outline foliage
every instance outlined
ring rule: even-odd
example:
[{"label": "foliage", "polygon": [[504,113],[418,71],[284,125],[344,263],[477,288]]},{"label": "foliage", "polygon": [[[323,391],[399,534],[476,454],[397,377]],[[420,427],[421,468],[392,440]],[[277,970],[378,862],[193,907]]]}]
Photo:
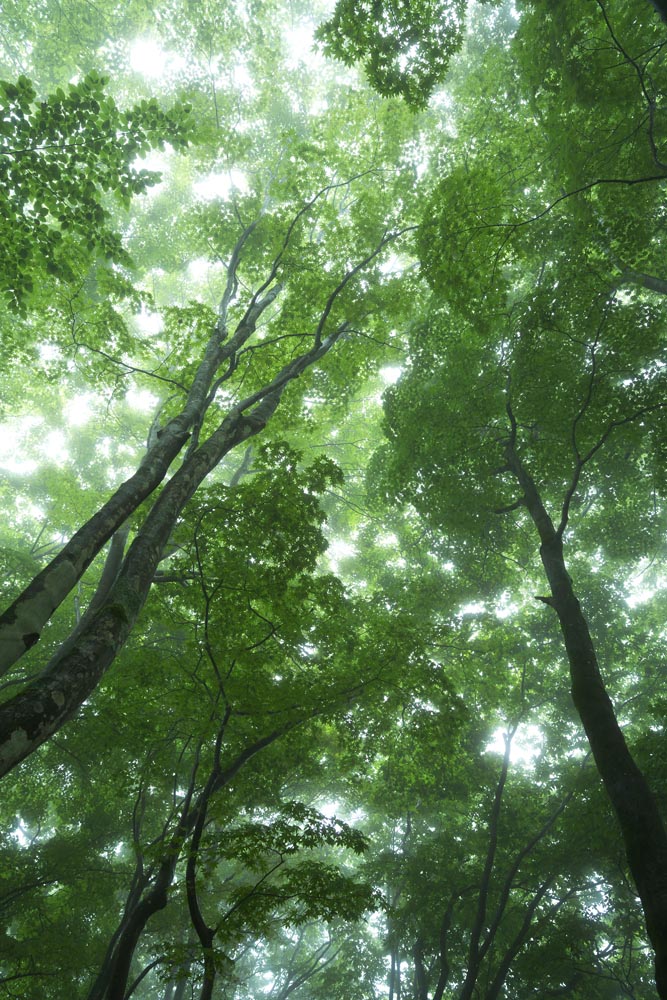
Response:
[{"label": "foliage", "polygon": [[384,96],[401,96],[414,108],[423,107],[436,84],[442,81],[447,71],[451,57],[462,45],[466,5],[464,0],[424,0],[418,3],[386,2],[358,2],[354,0],[339,0],[332,17],[318,29],[317,36],[327,54],[335,56],[349,66],[362,61],[371,86]]},{"label": "foliage", "polygon": [[137,158],[168,142],[176,148],[186,149],[191,133],[188,106],[178,104],[164,112],[154,98],[122,113],[104,89],[107,78],[91,72],[79,84],[69,84],[40,102],[29,78],[20,75],[16,83],[2,82],[0,169],[2,240],[6,255],[1,287],[11,307],[25,313],[28,299],[45,274],[71,282],[76,278],[71,259],[85,251],[122,264],[129,260],[105,202],[106,192],[113,194],[127,209],[133,196],[144,192],[159,180],[160,174],[136,167]]},{"label": "foliage", "polygon": [[[568,995],[577,1000],[656,996],[652,954],[621,836],[571,696],[571,621],[557,611],[563,588],[580,616],[630,749],[664,812],[664,540],[666,491],[664,157],[665,29],[646,2],[590,4],[339,3],[334,11],[283,1],[91,5],[11,2],[0,46],[3,84],[3,360],[2,595],[2,783],[0,992],[29,1000],[76,996],[90,1000],[203,998],[485,1000]],[[318,55],[318,46],[350,66],[361,60],[375,92]],[[564,575],[554,583],[550,527],[560,540]]]}]

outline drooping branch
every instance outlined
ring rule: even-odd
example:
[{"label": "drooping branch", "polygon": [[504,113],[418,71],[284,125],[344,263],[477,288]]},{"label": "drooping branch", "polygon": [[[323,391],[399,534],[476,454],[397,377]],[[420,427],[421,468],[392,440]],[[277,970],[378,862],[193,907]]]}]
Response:
[{"label": "drooping branch", "polygon": [[[601,0],[596,0],[600,9],[608,31],[614,45],[628,65],[632,67],[636,73],[641,91],[646,103],[649,122],[647,134],[653,160],[656,166],[667,171],[667,165],[660,159],[655,139],[655,120],[657,105],[656,97],[648,91],[645,72],[635,59],[630,55],[619,39],[612,26],[605,7]],[[654,3],[655,8],[660,11],[661,7],[659,3]]]},{"label": "drooping branch", "polygon": [[667,167],[659,173],[647,175],[641,177],[625,178],[601,177],[575,188],[560,195],[552,201],[541,211],[529,217],[505,222],[484,222],[477,225],[451,231],[453,236],[462,236],[472,233],[493,230],[507,230],[512,231],[528,226],[545,217],[557,206],[565,201],[590,191],[601,186],[624,187],[633,187],[639,185],[663,181],[667,181]]}]

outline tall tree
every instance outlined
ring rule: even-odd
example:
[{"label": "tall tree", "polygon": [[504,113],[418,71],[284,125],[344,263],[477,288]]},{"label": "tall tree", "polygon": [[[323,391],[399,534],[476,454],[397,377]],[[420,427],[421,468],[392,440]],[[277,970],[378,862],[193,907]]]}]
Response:
[{"label": "tall tree", "polygon": [[[177,378],[156,376],[177,390],[158,430],[149,437],[147,451],[136,471],[80,529],[5,612],[1,626],[4,669],[36,643],[46,622],[104,545],[164,480],[170,465],[189,442],[179,467],[136,529],[133,543],[90,617],[51,659],[42,676],[2,706],[3,774],[58,730],[93,690],[132,630],[170,537],[189,498],[229,451],[263,430],[288,387],[343,339],[363,344],[353,364],[371,363],[373,342],[368,336],[379,322],[385,288],[395,303],[392,280],[383,279],[379,268],[386,250],[405,232],[392,198],[377,198],[373,180],[382,167],[382,157],[370,153],[366,168],[352,177],[326,181],[332,165],[313,161],[313,147],[303,142],[294,160],[299,166],[294,178],[271,182],[262,199],[250,197],[227,210],[203,211],[197,222],[199,239],[210,240],[226,269],[225,285],[215,313],[197,308],[170,314],[173,326],[190,322],[195,329],[183,348],[188,360]],[[301,203],[298,191],[317,182],[322,186]],[[334,138],[327,132],[318,141],[324,146]],[[257,331],[260,318],[268,328]]]},{"label": "tall tree", "polygon": [[[490,75],[478,80],[484,88],[495,82],[502,59],[506,104],[495,89],[498,112],[493,128],[481,132],[477,108],[459,141],[474,133],[479,151],[441,181],[425,217],[420,255],[438,297],[414,341],[415,364],[387,401],[388,428],[394,443],[391,476],[398,475],[398,493],[449,534],[452,560],[462,562],[461,543],[466,539],[468,569],[497,588],[510,579],[501,554],[513,545],[520,565],[527,561],[531,521],[551,593],[539,599],[556,610],[569,662],[573,698],[622,830],[629,865],[641,899],[655,956],[658,992],[665,996],[667,923],[664,887],[667,874],[667,837],[658,805],[625,741],[601,675],[593,638],[565,561],[565,549],[573,547],[573,520],[602,518],[596,536],[602,552],[613,551],[620,525],[605,524],[604,482],[616,481],[615,489],[644,525],[655,518],[655,475],[661,475],[659,458],[647,482],[639,475],[662,432],[664,403],[662,343],[663,304],[616,290],[633,282],[635,271],[619,262],[661,253],[652,236],[659,204],[657,181],[665,177],[660,158],[662,137],[652,109],[650,88],[660,84],[630,52],[643,50],[650,29],[599,6],[596,16],[574,5],[558,19],[542,20],[537,9],[522,20],[513,48],[534,68],[521,74],[500,50],[484,56]],[[609,45],[617,53],[622,82],[602,116],[588,98],[604,77],[603,54]],[[542,141],[526,149],[508,144],[527,124],[516,94],[527,93],[523,107],[543,124]],[[634,186],[653,226],[630,233],[622,221],[635,207]],[[564,78],[548,65],[534,69],[535,45],[563,66]],[[446,433],[420,440],[418,426],[448,427]],[[561,253],[560,225],[571,233],[567,250]],[[563,141],[575,125],[584,142]],[[630,559],[649,555],[638,539]],[[506,165],[503,179],[488,165],[500,160]],[[508,532],[508,519],[516,520],[516,543]],[[638,471],[629,481],[623,463]]]}]

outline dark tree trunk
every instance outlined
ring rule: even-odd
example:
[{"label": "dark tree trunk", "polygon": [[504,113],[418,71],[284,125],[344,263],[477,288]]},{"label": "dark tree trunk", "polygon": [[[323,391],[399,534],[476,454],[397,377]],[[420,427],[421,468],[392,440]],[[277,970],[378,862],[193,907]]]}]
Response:
[{"label": "dark tree trunk", "polygon": [[518,456],[512,442],[508,448],[509,464],[523,490],[523,500],[540,537],[540,554],[552,595],[541,599],[557,612],[569,663],[572,697],[583,724],[600,775],[621,827],[628,864],[642,904],[649,938],[655,953],[656,983],[659,996],[667,1000],[667,833],[654,796],[627,746],[601,675],[592,638],[565,564],[562,536],[567,522],[567,505],[560,528],[556,530],[534,482]]},{"label": "dark tree trunk", "polygon": [[644,910],[648,934],[655,951],[656,982],[660,998],[667,998],[667,834],[655,799],[643,774],[637,766],[624,738],[602,678],[590,632],[565,565],[561,537],[555,537],[539,548],[551,590],[553,607],[558,615],[570,666],[572,697],[585,729],[597,767],[621,826],[628,863]]},{"label": "dark tree trunk", "polygon": [[[164,846],[164,851],[158,867],[150,882],[145,881],[140,892],[126,909],[102,969],[88,995],[87,1000],[124,1000],[132,962],[137,945],[148,922],[153,915],[166,907],[176,868],[185,846],[199,822],[203,824],[210,799],[231,781],[248,761],[299,723],[298,721],[290,723],[249,745],[223,770],[218,766],[217,758],[228,715],[223,720],[216,748],[216,762],[203,790],[193,802],[196,765],[194,770],[189,790],[184,802],[177,827]],[[212,964],[212,950],[205,956],[207,976],[204,986],[210,981],[211,991],[214,983],[214,968]],[[210,997],[211,993],[203,992],[202,997]],[[213,936],[212,932],[208,946],[212,946]]]}]

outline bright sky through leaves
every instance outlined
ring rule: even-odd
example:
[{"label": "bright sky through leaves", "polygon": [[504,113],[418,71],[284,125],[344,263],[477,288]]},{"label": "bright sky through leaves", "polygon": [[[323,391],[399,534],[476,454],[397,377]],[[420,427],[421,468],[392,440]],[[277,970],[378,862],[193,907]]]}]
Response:
[{"label": "bright sky through leaves", "polygon": [[14,0],[3,12],[0,52],[1,397],[0,652],[0,900],[7,914],[0,946],[0,984],[17,1000],[62,1000],[63,982],[75,1000],[250,1000],[509,1000],[568,995],[570,1000],[667,999],[666,784],[667,264],[663,232],[667,153],[665,24],[649,0],[466,4],[463,0],[171,1],[158,5]]}]

